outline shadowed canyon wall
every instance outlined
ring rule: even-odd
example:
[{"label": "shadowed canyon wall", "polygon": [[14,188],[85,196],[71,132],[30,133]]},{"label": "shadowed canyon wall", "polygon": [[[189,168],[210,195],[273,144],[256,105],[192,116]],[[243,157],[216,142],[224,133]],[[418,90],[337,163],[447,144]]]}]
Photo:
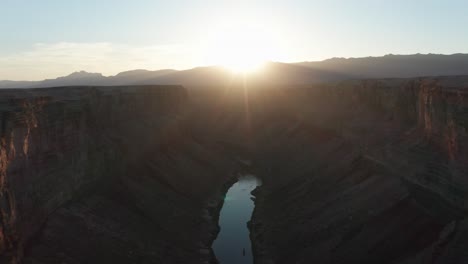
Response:
[{"label": "shadowed canyon wall", "polygon": [[0,208],[2,217],[0,223],[0,262],[15,263],[21,261],[28,263],[131,263],[135,262],[168,263],[200,263],[213,259],[210,247],[217,228],[210,208],[218,205],[209,203],[212,195],[224,184],[230,174],[231,162],[217,153],[219,148],[213,144],[197,142],[191,135],[183,120],[187,118],[187,91],[180,86],[116,87],[111,88],[71,87],[19,91],[11,90],[0,91],[2,123],[1,133]]},{"label": "shadowed canyon wall", "polygon": [[347,81],[335,84],[288,87],[239,87],[184,89],[178,86],[116,87],[73,87],[18,91],[12,90],[0,91],[1,133],[0,195],[2,219],[0,223],[0,256],[9,262],[42,263],[105,263],[216,263],[210,247],[217,231],[217,217],[223,192],[242,164],[251,163],[251,168],[263,181],[263,186],[255,190],[256,206],[250,226],[256,263],[460,263],[468,259],[465,252],[468,227],[466,216],[468,188],[466,134],[468,78],[464,77]]},{"label": "shadowed canyon wall", "polygon": [[293,88],[281,97],[291,109],[286,126],[271,128],[268,121],[258,126],[271,132],[259,137],[263,141],[254,161],[265,184],[256,191],[256,206],[251,226],[257,263],[460,263],[466,261],[466,219],[468,182],[467,175],[466,125],[468,104],[466,77],[403,80],[374,80],[346,82],[331,86]]}]

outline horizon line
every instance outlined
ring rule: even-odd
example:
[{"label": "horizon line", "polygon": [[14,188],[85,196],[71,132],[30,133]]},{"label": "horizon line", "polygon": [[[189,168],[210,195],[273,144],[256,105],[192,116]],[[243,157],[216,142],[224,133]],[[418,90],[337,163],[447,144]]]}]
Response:
[{"label": "horizon line", "polygon": [[[136,71],[146,71],[150,72],[167,71],[172,71],[177,72],[188,71],[201,68],[224,67],[223,65],[201,65],[182,69],[168,68],[153,69],[153,70],[141,68],[136,68],[118,72],[113,75],[105,75],[100,72],[90,72],[83,69],[82,70],[74,71],[66,75],[58,76],[54,78],[49,78],[33,80],[26,80],[0,79],[0,82],[39,82],[48,80],[52,80],[63,77],[66,77],[76,73],[100,74],[103,77],[107,78],[116,76],[122,73]],[[377,56],[351,57],[332,57],[321,60],[313,60],[293,61],[289,62],[283,61],[276,61],[270,60],[264,61],[264,64],[273,63],[293,64],[310,63],[318,63],[327,61],[332,60],[340,60],[361,59],[378,58],[382,58],[390,56],[415,56],[419,55],[423,56],[432,55],[445,56],[464,55],[468,55],[468,53],[460,52],[455,53],[446,54],[442,53],[416,53],[400,54],[388,53],[383,55]]]}]

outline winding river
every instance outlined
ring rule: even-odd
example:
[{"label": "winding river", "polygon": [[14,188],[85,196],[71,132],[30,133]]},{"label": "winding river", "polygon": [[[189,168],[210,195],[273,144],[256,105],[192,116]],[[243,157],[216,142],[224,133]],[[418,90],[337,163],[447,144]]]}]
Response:
[{"label": "winding river", "polygon": [[253,197],[250,192],[262,183],[257,178],[251,175],[240,177],[238,181],[227,192],[223,206],[221,210],[219,220],[220,232],[213,244],[214,253],[221,264],[237,264],[241,263],[249,264],[253,262],[251,243],[249,236],[249,230],[247,227],[247,223],[251,218],[255,203],[250,199]]}]

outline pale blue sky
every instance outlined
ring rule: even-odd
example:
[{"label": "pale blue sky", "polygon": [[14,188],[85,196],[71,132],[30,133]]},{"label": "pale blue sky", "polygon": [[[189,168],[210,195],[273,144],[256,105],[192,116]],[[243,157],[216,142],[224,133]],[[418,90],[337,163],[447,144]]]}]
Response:
[{"label": "pale blue sky", "polygon": [[[270,43],[275,52],[265,55],[265,59],[287,61],[319,60],[331,57],[350,57],[377,56],[386,54],[435,53],[468,53],[468,1],[456,0],[391,0],[265,1],[227,1],[217,0],[183,1],[179,0],[165,1],[136,0],[132,1],[112,0],[0,0],[0,79],[39,79],[56,77],[77,70],[101,72],[107,75],[135,68],[171,68],[182,69],[212,63],[209,59],[214,40],[224,29],[220,25],[242,24],[241,29],[252,25],[266,34],[264,43]],[[247,38],[256,33],[254,29]]]}]

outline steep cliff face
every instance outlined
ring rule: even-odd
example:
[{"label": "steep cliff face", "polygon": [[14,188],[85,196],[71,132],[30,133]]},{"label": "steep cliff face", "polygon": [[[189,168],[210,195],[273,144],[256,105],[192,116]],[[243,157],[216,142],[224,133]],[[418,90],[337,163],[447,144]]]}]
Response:
[{"label": "steep cliff face", "polygon": [[264,142],[274,142],[261,148],[256,159],[260,174],[264,179],[264,186],[257,190],[256,208],[251,226],[257,263],[446,263],[467,258],[462,252],[452,249],[466,246],[459,236],[467,232],[461,220],[466,217],[468,187],[466,161],[466,119],[467,95],[466,77],[402,80],[377,80],[345,82],[332,86],[295,88],[287,98],[292,109],[286,126],[276,127],[270,139],[264,138]]},{"label": "steep cliff face", "polygon": [[[30,91],[2,91],[2,126],[1,145],[2,168],[1,172],[2,222],[3,230],[1,251],[14,262],[22,258],[22,249],[25,243],[40,227],[48,215],[64,203],[68,201],[87,185],[91,185],[102,177],[109,167],[105,162],[114,160],[118,161],[114,154],[112,149],[103,149],[103,143],[98,138],[99,132],[96,117],[92,116],[92,89],[79,90],[71,88],[66,92],[48,89],[40,92]],[[99,159],[103,162],[92,162]]]},{"label": "steep cliff face", "polygon": [[256,174],[262,178],[264,185],[256,190],[256,207],[250,225],[256,263],[458,263],[466,261],[467,207],[467,149],[468,77],[463,77],[350,81],[334,84],[293,87],[256,87],[200,88],[187,91],[180,86],[106,87],[69,87],[32,90],[4,90],[0,92],[1,137],[0,162],[0,262],[13,263],[137,263],[216,263],[210,246],[217,232],[216,220],[222,193],[245,159],[251,160]]},{"label": "steep cliff face", "polygon": [[193,139],[184,123],[187,116],[187,92],[180,86],[149,86],[145,87],[70,87],[19,91],[15,90],[1,90],[1,129],[0,208],[2,217],[0,223],[0,253],[2,260],[8,263],[26,262],[45,263],[65,261],[86,262],[92,259],[98,262],[129,263],[138,259],[149,259],[154,262],[167,261],[201,262],[205,259],[212,260],[210,244],[215,232],[216,223],[211,223],[213,212],[207,211],[207,204],[230,174],[231,162],[216,155],[216,147],[212,144],[201,144]]}]

